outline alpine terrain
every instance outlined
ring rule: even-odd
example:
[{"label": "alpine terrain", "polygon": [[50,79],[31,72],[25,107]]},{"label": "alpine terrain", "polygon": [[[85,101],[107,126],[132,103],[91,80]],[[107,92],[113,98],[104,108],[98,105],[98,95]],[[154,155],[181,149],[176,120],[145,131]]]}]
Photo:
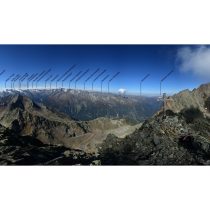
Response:
[{"label": "alpine terrain", "polygon": [[205,84],[191,91],[187,90],[166,98],[165,103],[165,108],[161,107],[162,102],[154,98],[132,96],[124,97],[118,95],[112,94],[89,93],[85,91],[62,90],[16,91],[8,91],[1,93],[0,116],[0,164],[28,165],[35,164],[42,164],[71,165],[75,164],[96,165],[191,165],[210,164],[210,84]]}]

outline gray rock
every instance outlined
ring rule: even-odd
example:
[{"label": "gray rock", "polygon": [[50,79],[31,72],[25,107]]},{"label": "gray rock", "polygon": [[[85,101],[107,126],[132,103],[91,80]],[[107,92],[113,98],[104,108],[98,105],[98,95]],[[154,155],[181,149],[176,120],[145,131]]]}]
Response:
[{"label": "gray rock", "polygon": [[154,136],[153,141],[155,145],[159,145],[161,141],[160,142],[160,138],[155,135]]}]

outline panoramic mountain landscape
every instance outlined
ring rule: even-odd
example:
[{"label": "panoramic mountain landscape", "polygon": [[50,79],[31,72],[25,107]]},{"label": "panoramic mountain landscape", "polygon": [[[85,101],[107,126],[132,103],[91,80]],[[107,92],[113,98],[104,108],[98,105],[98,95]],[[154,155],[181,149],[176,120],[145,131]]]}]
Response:
[{"label": "panoramic mountain landscape", "polygon": [[74,1],[70,0],[58,1],[38,1],[0,1],[1,30],[0,39],[0,112],[0,207],[4,210],[60,210],[71,208],[75,210],[105,210],[109,209],[130,210],[144,209],[149,210],[188,210],[208,209],[209,204],[208,190],[210,186],[209,176],[210,172],[210,56],[209,1],[169,1],[165,0],[119,1]]},{"label": "panoramic mountain landscape", "polygon": [[0,165],[210,165],[210,74],[209,70],[210,46],[192,45],[65,45],[6,45],[0,47],[0,61],[3,68],[0,72]]},{"label": "panoramic mountain landscape", "polygon": [[[13,134],[24,137],[29,139],[32,138],[36,139],[40,143],[50,146],[61,146],[67,149],[79,150],[86,153],[94,155],[98,154],[98,147],[106,138],[109,133],[114,134],[119,137],[123,137],[135,131],[135,129],[140,127],[142,122],[132,117],[136,115],[135,109],[129,110],[132,104],[136,105],[137,99],[132,102],[128,103],[128,99],[120,98],[117,96],[110,96],[114,100],[106,101],[111,103],[115,110],[117,113],[116,104],[122,104],[127,112],[131,113],[131,115],[121,119],[119,116],[113,115],[113,117],[108,117],[106,112],[101,111],[98,116],[102,116],[87,121],[71,118],[69,113],[62,112],[58,112],[59,106],[56,108],[57,103],[52,104],[52,101],[41,103],[42,99],[35,102],[36,98],[44,97],[42,91],[36,92],[34,93],[29,91],[25,92],[11,91],[6,91],[1,94],[0,117],[1,126],[4,132],[6,128],[8,134],[10,130]],[[152,116],[159,105],[157,100],[155,105],[152,105],[150,101],[155,99],[143,99],[144,107],[148,102],[153,108],[146,113]],[[90,105],[100,106],[99,102],[95,98],[91,102],[88,97],[87,99]],[[60,96],[64,93],[61,89],[61,94],[58,90],[58,99],[56,101],[56,94],[53,98],[55,102],[60,100]],[[80,118],[82,119],[87,118],[86,111],[85,114]],[[79,112],[74,107],[75,115]],[[72,103],[72,106],[76,107],[77,103]],[[138,115],[139,118],[145,118],[145,116]],[[83,102],[86,103],[86,102],[83,97]],[[49,104],[50,108],[45,105]],[[97,97],[101,97],[99,93]],[[70,103],[66,100],[66,104]],[[79,99],[80,96],[76,95]],[[109,108],[108,111],[113,109]],[[35,93],[36,97],[33,97]]]},{"label": "panoramic mountain landscape", "polygon": [[[106,96],[110,98],[102,102],[107,104],[103,106],[110,114],[97,108],[98,112],[94,118],[91,114],[95,111],[90,108],[100,106],[98,97],[104,97],[98,93],[88,93],[88,97],[86,92],[70,92],[71,97],[65,96],[69,93],[62,90],[57,90],[51,94],[44,91],[7,91],[1,93],[0,116],[0,164],[27,165],[36,164],[51,165],[168,165],[191,165],[210,164],[210,83],[202,85],[198,88],[191,91],[185,90],[172,96],[167,97],[165,111],[158,98],[131,97],[131,99],[114,95]],[[77,108],[78,101],[83,101],[83,108]],[[146,115],[142,114],[146,106],[152,107],[146,111]],[[69,105],[71,110],[63,108]],[[139,106],[139,111],[135,110],[135,106]],[[122,106],[122,109],[117,109],[118,106]],[[58,106],[63,103],[63,107]]]}]

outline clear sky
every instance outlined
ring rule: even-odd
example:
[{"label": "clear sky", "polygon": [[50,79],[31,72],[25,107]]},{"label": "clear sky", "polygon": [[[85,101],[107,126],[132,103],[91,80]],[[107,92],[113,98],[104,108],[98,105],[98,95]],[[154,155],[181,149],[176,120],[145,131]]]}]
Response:
[{"label": "clear sky", "polygon": [[[52,74],[54,75],[59,74],[60,76],[74,64],[78,65],[73,71],[72,77],[78,72],[90,69],[87,75],[78,82],[78,87],[83,88],[83,81],[99,67],[101,71],[105,69],[108,71],[95,82],[95,89],[100,90],[100,80],[109,74],[109,78],[117,72],[120,72],[119,76],[110,84],[110,91],[116,91],[120,88],[126,89],[128,93],[134,93],[139,94],[139,86],[140,80],[148,73],[151,75],[144,82],[142,86],[143,93],[149,95],[159,94],[159,84],[161,78],[173,69],[174,73],[163,82],[163,91],[169,94],[177,92],[184,89],[191,89],[210,81],[209,75],[210,63],[210,55],[209,46],[160,45],[0,45],[0,73],[3,69],[7,70],[4,74],[0,76],[1,88],[4,88],[4,81],[13,73],[17,74],[32,73],[38,73],[44,70],[51,69],[51,71],[40,83],[42,86],[47,77]],[[91,89],[91,79],[87,84],[87,88]],[[104,82],[104,90],[107,89],[107,82]],[[68,82],[65,82],[64,86],[68,87]]]}]

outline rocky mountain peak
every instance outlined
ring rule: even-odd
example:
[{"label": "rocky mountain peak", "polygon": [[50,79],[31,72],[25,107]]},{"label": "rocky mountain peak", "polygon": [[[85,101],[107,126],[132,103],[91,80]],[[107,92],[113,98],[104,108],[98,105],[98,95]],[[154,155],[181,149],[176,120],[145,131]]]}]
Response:
[{"label": "rocky mountain peak", "polygon": [[193,91],[188,90],[184,90],[175,95],[171,97],[170,103],[167,103],[168,107],[166,108],[172,110],[177,113],[185,109],[190,108],[192,107],[197,108],[206,115],[209,116],[210,114],[208,107],[209,106],[210,90],[210,83],[208,83],[202,85],[196,89],[191,90]]},{"label": "rocky mountain peak", "polygon": [[29,98],[25,96],[19,94],[14,96],[13,97],[9,104],[9,108],[10,110],[14,110],[14,109],[18,108],[22,110],[36,109],[40,109],[41,107],[35,103]]},{"label": "rocky mountain peak", "polygon": [[205,83],[207,84],[203,84],[199,86],[199,88],[193,90],[196,91],[200,92],[203,93],[201,92],[205,93],[209,93],[210,91],[210,83]]}]

